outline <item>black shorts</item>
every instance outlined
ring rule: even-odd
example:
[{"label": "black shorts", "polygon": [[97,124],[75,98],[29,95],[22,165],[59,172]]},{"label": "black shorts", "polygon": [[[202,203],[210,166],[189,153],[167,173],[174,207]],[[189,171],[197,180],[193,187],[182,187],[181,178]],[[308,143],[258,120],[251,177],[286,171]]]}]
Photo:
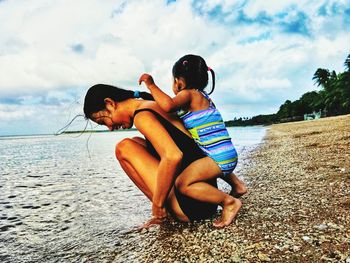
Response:
[{"label": "black shorts", "polygon": [[[155,111],[151,109],[143,109],[135,111],[135,115],[141,111],[148,111],[153,113],[168,132],[180,150],[182,151],[183,155],[180,171],[181,172],[193,162],[197,160],[202,158],[207,157],[191,137],[188,136]],[[175,194],[179,204],[181,208],[184,213],[191,221],[205,219],[212,217],[216,213],[218,205],[213,204],[199,201],[186,196],[179,192],[175,186]],[[159,155],[155,150],[152,144],[146,138],[147,148],[150,153],[158,159],[159,159]],[[207,183],[217,188],[217,183],[215,178]]]}]

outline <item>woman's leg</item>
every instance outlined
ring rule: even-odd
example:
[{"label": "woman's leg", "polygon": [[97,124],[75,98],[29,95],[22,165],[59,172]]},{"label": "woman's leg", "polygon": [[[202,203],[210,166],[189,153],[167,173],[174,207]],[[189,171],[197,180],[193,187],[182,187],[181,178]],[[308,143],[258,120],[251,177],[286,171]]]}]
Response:
[{"label": "woman's leg", "polygon": [[205,202],[221,205],[223,208],[221,220],[213,224],[217,227],[222,227],[230,224],[237,214],[241,207],[241,201],[225,193],[205,182],[211,179],[219,177],[221,171],[217,164],[209,157],[205,157],[195,161],[184,170],[177,178],[175,182],[176,188],[183,194],[194,199]]},{"label": "woman's leg", "polygon": [[[125,139],[118,143],[116,147],[116,156],[120,164],[126,173],[129,177],[142,192],[152,201],[153,194],[156,186],[156,181],[159,162],[155,157],[148,152],[145,146],[146,145],[144,139],[138,138]],[[173,188],[168,196],[167,203],[167,207],[174,216],[178,219],[182,221],[190,221],[180,208],[174,193]]]},{"label": "woman's leg", "polygon": [[[123,140],[116,145],[116,149],[115,153],[118,160],[120,164],[123,169],[134,183],[146,196],[152,202],[153,191],[150,190],[148,185],[145,183],[143,178],[137,172],[134,168],[128,161],[130,158],[130,154],[134,154],[133,157],[136,157],[138,153],[137,150],[139,145],[146,148],[146,144],[144,139],[139,137],[134,137],[130,139],[128,138]],[[153,169],[157,167],[157,161],[156,159]],[[134,147],[134,143],[138,143],[137,148]],[[151,165],[148,169],[152,169]],[[153,161],[150,162],[153,164]],[[143,150],[142,152],[141,154],[143,154]],[[135,151],[137,152],[132,152]]]}]

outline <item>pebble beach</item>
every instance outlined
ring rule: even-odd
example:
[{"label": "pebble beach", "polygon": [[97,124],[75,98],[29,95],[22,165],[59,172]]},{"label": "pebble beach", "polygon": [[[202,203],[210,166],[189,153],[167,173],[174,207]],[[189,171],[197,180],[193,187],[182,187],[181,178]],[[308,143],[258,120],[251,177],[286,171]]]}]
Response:
[{"label": "pebble beach", "polygon": [[121,241],[116,243],[114,252],[107,261],[118,262],[288,262],[339,262],[350,263],[350,115],[314,120],[273,125],[269,127],[263,142],[258,148],[242,156],[236,173],[248,184],[249,192],[241,198],[243,205],[236,219],[235,223],[223,229],[214,229],[211,220],[185,224],[169,220],[160,226],[154,226],[148,229],[128,231],[115,238]]}]

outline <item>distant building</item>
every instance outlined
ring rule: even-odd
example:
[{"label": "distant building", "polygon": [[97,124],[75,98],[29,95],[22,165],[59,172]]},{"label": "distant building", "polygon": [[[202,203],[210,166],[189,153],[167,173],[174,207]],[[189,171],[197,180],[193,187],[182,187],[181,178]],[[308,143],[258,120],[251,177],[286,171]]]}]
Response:
[{"label": "distant building", "polygon": [[309,114],[304,114],[304,120],[309,120],[320,119],[322,114],[321,109],[319,112],[315,112],[315,110],[313,113]]}]

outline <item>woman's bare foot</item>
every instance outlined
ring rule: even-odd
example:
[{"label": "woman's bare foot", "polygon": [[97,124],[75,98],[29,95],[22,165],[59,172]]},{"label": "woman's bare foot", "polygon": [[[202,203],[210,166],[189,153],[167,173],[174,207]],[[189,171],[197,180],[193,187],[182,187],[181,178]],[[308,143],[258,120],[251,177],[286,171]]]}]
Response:
[{"label": "woman's bare foot", "polygon": [[238,199],[231,196],[230,196],[226,198],[224,202],[223,207],[221,218],[219,221],[213,223],[214,227],[221,228],[230,225],[235,218],[242,205],[242,202]]}]

